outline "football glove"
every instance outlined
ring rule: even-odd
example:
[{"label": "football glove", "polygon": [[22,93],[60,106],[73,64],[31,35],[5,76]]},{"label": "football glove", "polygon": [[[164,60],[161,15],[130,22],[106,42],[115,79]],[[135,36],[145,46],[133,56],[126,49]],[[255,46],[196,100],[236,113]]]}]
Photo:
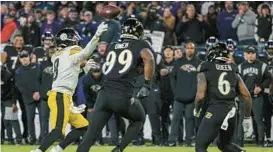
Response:
[{"label": "football glove", "polygon": [[104,32],[108,29],[108,24],[105,24],[105,22],[102,22],[98,27],[96,32],[95,35],[95,36],[100,37],[103,33]]},{"label": "football glove", "polygon": [[141,88],[137,94],[136,98],[137,97],[139,99],[145,98],[145,97],[149,96],[150,92],[150,85],[146,84],[144,84],[142,88]]},{"label": "football glove", "polygon": [[251,132],[252,126],[252,121],[251,117],[247,117],[249,118],[244,118],[243,123],[243,129],[245,133],[247,133]]},{"label": "football glove", "polygon": [[195,117],[199,118],[200,116],[200,114],[202,110],[202,107],[198,112],[195,108],[193,112],[193,113]]},{"label": "football glove", "polygon": [[78,105],[80,106],[74,106],[73,103],[70,107],[70,111],[75,114],[79,114],[85,111],[86,105],[84,104]]}]

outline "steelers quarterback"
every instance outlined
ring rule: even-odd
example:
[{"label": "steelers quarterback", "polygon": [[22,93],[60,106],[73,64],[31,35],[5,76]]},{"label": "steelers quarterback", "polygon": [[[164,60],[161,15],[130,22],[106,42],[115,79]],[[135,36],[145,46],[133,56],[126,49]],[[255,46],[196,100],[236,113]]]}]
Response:
[{"label": "steelers quarterback", "polygon": [[90,56],[95,49],[99,41],[100,36],[109,28],[103,21],[99,26],[95,34],[91,40],[86,46],[83,50],[78,44],[80,37],[78,33],[74,29],[68,28],[61,29],[55,36],[55,41],[57,50],[52,57],[51,60],[53,64],[53,79],[52,90],[48,92],[48,105],[50,109],[51,115],[50,121],[52,130],[44,139],[42,143],[38,149],[30,151],[33,152],[44,152],[56,141],[62,137],[65,133],[67,123],[69,123],[76,128],[70,132],[66,137],[65,140],[51,150],[51,152],[56,152],[63,151],[63,149],[75,140],[81,135],[82,135],[88,126],[88,121],[79,113],[83,112],[85,107],[81,105],[77,107],[73,106],[72,95],[73,95],[78,81],[78,77],[80,70],[80,66],[82,62]]}]

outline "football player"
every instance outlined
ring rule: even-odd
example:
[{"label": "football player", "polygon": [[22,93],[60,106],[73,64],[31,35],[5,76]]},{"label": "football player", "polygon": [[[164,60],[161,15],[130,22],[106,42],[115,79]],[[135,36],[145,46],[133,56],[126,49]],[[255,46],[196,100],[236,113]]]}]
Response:
[{"label": "football player", "polygon": [[68,122],[76,128],[67,135],[65,139],[66,142],[61,142],[64,144],[53,147],[52,152],[57,152],[61,151],[68,145],[82,135],[88,126],[88,122],[80,113],[84,111],[85,106],[74,107],[73,105],[72,96],[74,93],[78,80],[78,74],[79,76],[81,62],[87,59],[95,49],[103,32],[107,30],[108,26],[103,23],[98,27],[96,34],[86,46],[82,51],[81,47],[78,44],[80,37],[77,32],[73,29],[67,28],[62,29],[56,34],[55,41],[57,50],[51,58],[53,65],[53,82],[51,91],[48,92],[48,103],[51,113],[51,119],[50,117],[52,131],[45,137],[42,143],[38,149],[31,151],[32,152],[44,152],[57,140],[65,133],[66,126]]},{"label": "football player", "polygon": [[151,82],[153,76],[155,65],[153,55],[150,47],[148,43],[140,38],[143,36],[143,25],[135,18],[128,18],[122,26],[121,41],[116,43],[113,43],[108,47],[106,61],[102,67],[102,71],[105,77],[106,81],[99,92],[96,101],[91,119],[91,123],[88,127],[88,129],[82,142],[78,147],[77,152],[88,152],[90,148],[95,142],[104,126],[113,114],[115,113],[130,120],[131,121],[126,133],[123,137],[120,145],[114,148],[111,152],[122,152],[132,140],[136,138],[145,121],[145,113],[141,103],[133,95],[135,80],[139,75],[136,70],[138,66],[144,63],[144,75],[145,83],[137,94],[137,98],[144,98],[149,95]]},{"label": "football player", "polygon": [[34,48],[32,55],[32,57],[31,62],[36,63],[34,62],[39,62],[46,61],[47,60],[47,56],[46,51],[49,47],[54,45],[54,35],[52,33],[48,32],[47,32],[41,35],[43,36],[41,36],[42,42],[42,46],[37,46],[39,47]]},{"label": "football player", "polygon": [[[227,63],[229,53],[230,53],[225,44],[219,43],[209,48],[207,52],[207,61],[201,63],[198,69],[199,73],[197,77],[198,83],[198,88],[195,101],[195,106],[194,115],[198,117],[200,113],[201,109],[201,104],[207,94],[208,96],[209,94],[208,107],[199,127],[196,139],[196,143],[195,152],[207,152],[208,146],[212,143],[219,133],[219,136],[217,144],[218,148],[222,151],[237,152],[245,152],[241,148],[231,142],[232,141],[232,137],[236,128],[236,111],[234,99],[236,97],[237,93],[241,95],[244,100],[245,104],[245,111],[244,128],[247,132],[250,129],[251,121],[250,117],[251,113],[252,100],[250,94],[243,81],[237,72],[237,68],[236,65]],[[240,92],[236,92],[237,89]]]}]

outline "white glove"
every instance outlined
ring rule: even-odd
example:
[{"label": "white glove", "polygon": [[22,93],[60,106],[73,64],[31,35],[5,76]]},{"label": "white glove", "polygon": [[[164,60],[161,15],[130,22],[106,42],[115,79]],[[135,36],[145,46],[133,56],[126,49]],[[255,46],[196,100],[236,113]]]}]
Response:
[{"label": "white glove", "polygon": [[78,106],[77,107],[72,104],[70,107],[70,111],[75,114],[79,114],[85,111],[86,105],[84,104],[82,104]]},{"label": "white glove", "polygon": [[193,112],[194,116],[198,118],[199,116],[200,118],[200,114],[202,110],[202,107],[198,112],[195,108]]},{"label": "white glove", "polygon": [[247,118],[244,118],[243,123],[243,128],[245,133],[247,133],[251,132],[252,128],[252,121],[251,117]]},{"label": "white glove", "polygon": [[95,35],[95,36],[100,37],[103,33],[104,32],[108,29],[108,24],[105,24],[105,22],[102,22],[98,27],[96,32]]},{"label": "white glove", "polygon": [[91,68],[96,65],[96,61],[95,63],[94,59],[89,59],[86,63],[84,68],[83,69],[85,73],[88,73]]}]

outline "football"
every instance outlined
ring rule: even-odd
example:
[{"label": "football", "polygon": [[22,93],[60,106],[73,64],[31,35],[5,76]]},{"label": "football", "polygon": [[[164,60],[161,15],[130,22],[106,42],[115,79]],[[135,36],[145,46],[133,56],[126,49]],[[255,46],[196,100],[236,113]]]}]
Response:
[{"label": "football", "polygon": [[104,6],[102,10],[99,14],[105,18],[110,19],[116,18],[120,13],[121,12],[120,8],[114,5],[107,5],[105,6]]}]

